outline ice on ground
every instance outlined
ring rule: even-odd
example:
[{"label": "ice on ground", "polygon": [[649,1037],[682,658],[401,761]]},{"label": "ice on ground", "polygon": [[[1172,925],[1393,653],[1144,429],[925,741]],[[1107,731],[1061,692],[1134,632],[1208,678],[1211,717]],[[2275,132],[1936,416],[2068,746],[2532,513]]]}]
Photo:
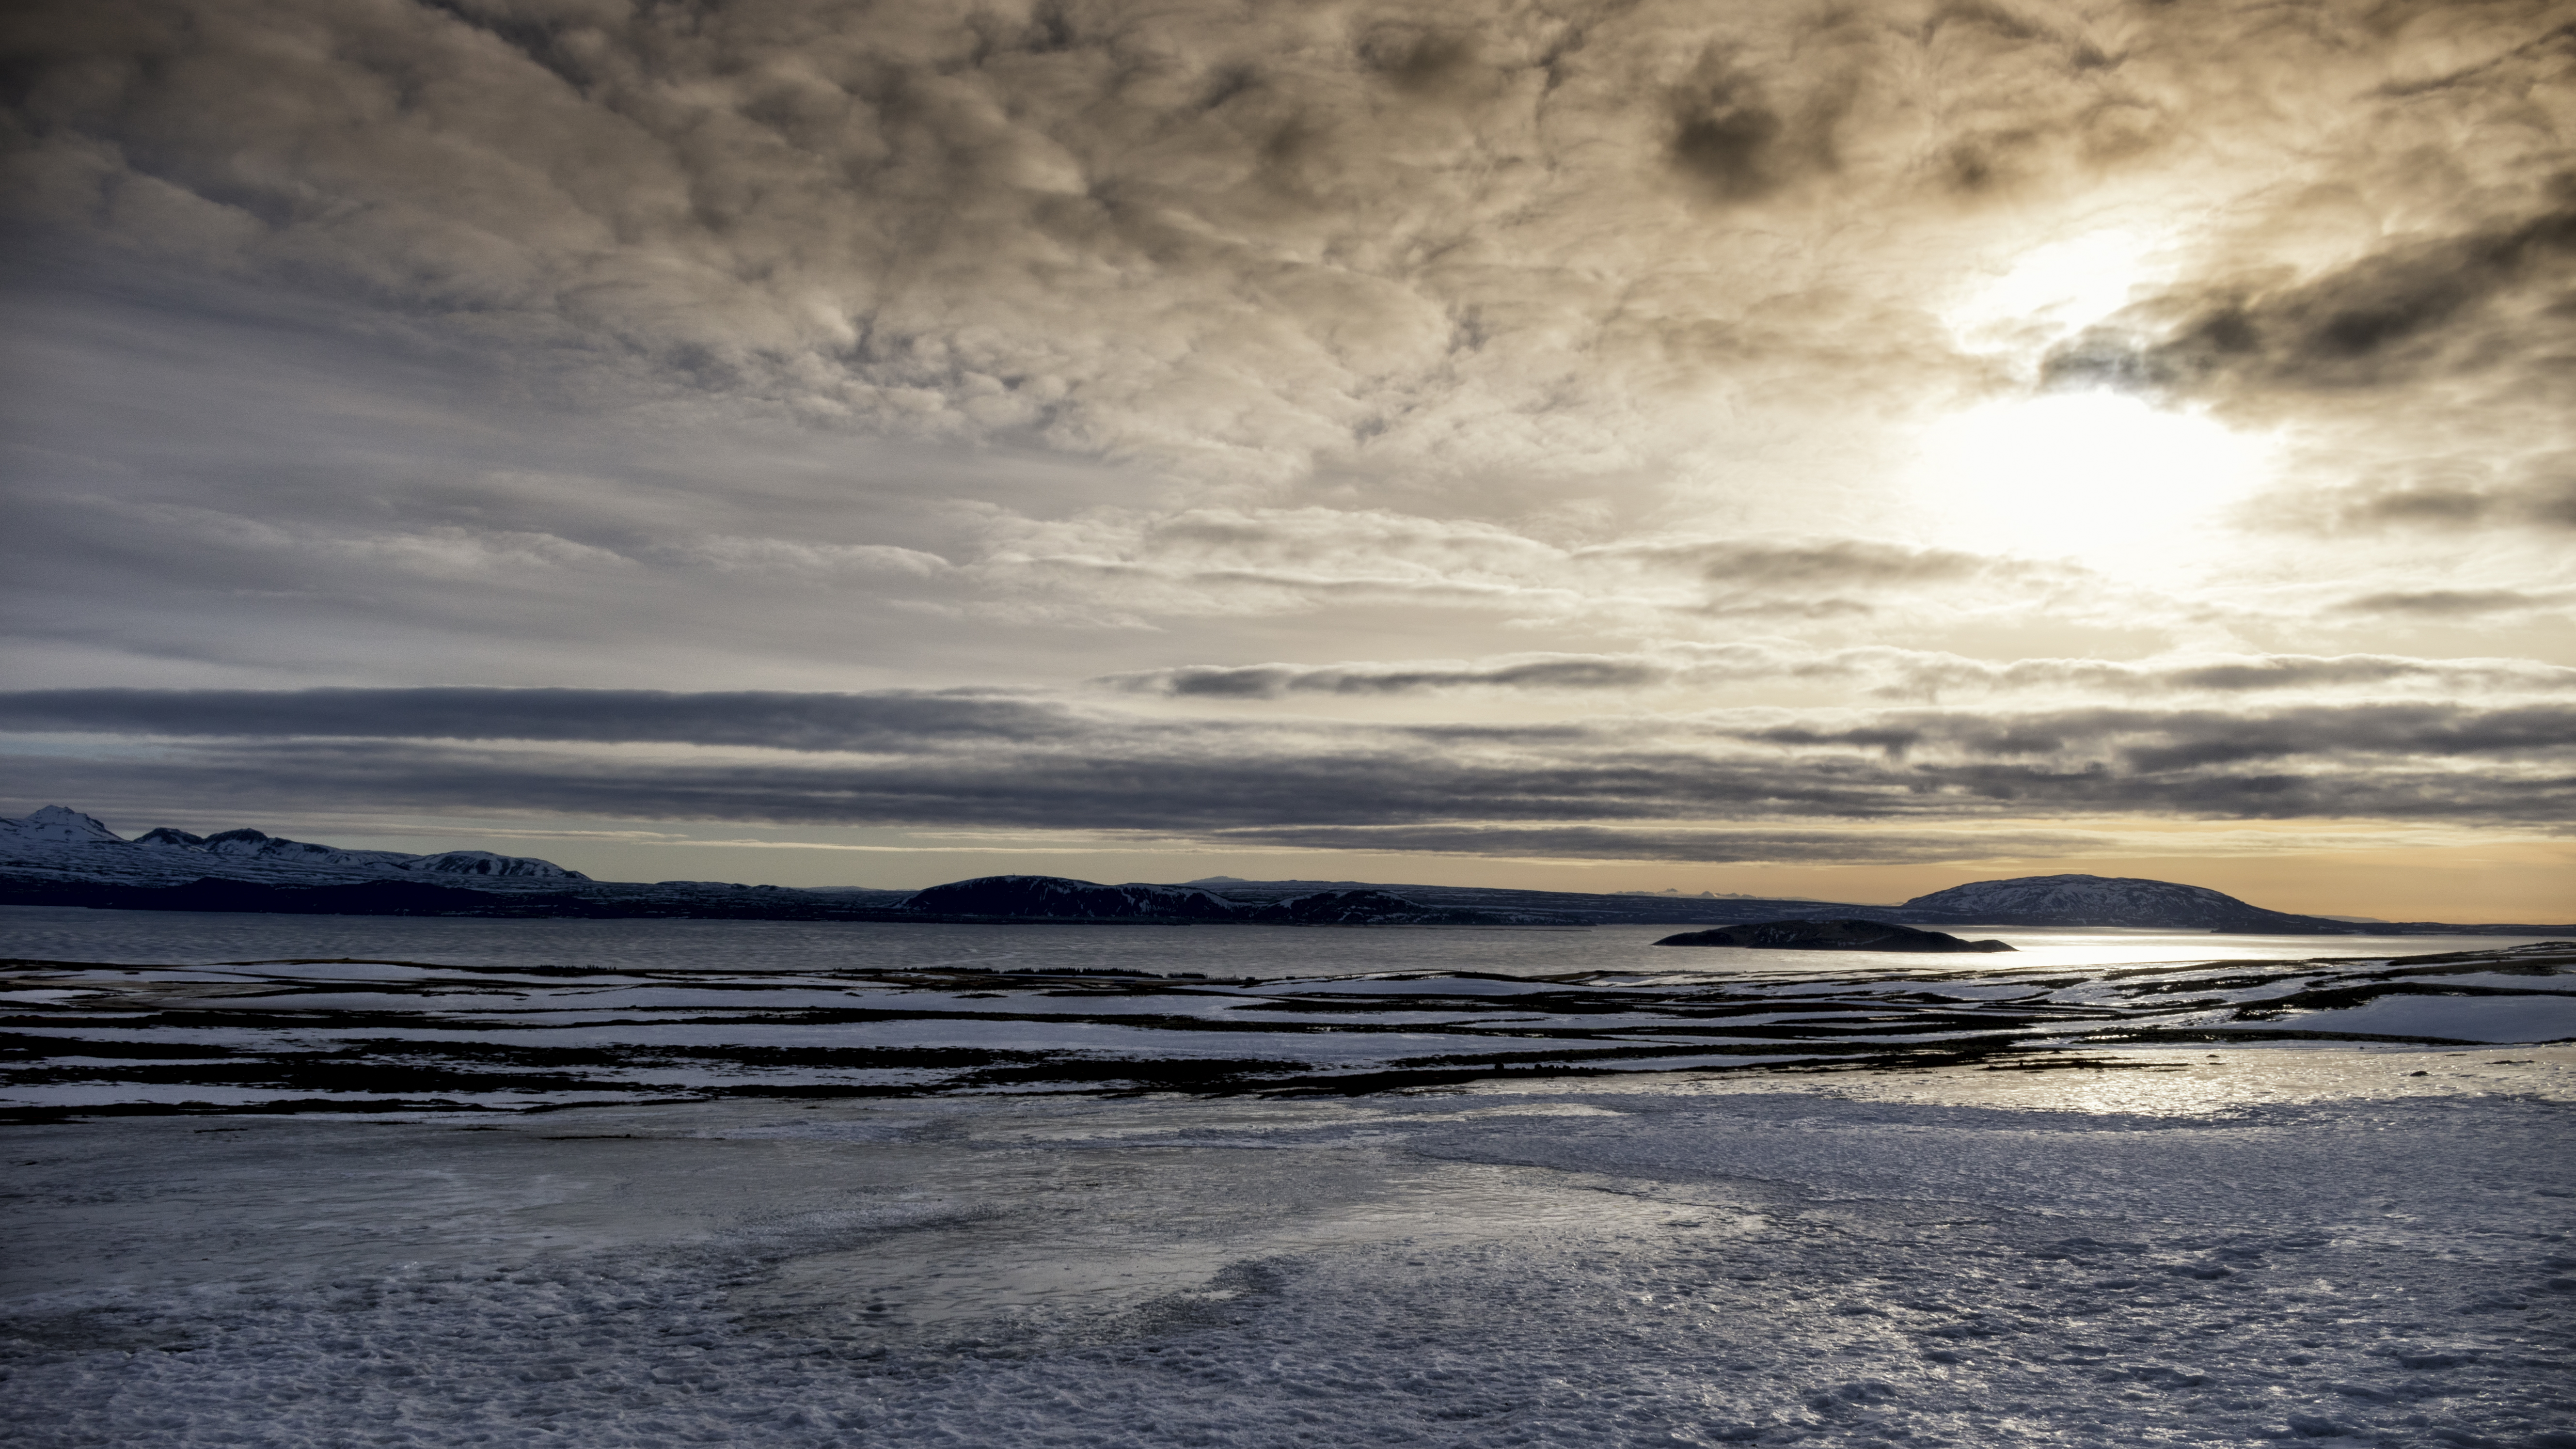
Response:
[{"label": "ice on ground", "polygon": [[[1362,930],[1224,927],[1165,928],[1017,925],[984,926],[657,919],[603,920],[325,917],[0,906],[0,955],[39,959],[191,964],[374,957],[504,968],[576,963],[588,969],[721,970],[743,975],[841,970],[1121,970],[1279,980],[1427,972],[1548,977],[1574,972],[1678,973],[1673,951],[1652,946],[1671,926],[1609,926],[1580,930]],[[2491,949],[2528,939],[2472,936],[2298,937],[2108,928],[1964,928],[2013,943],[2015,967],[2102,971],[2122,966],[2225,958],[2239,961]],[[1693,951],[1687,972],[1695,976],[1828,973],[1853,968],[1850,953],[1715,949]],[[1954,957],[1917,960],[1913,968],[1942,972],[1958,966]],[[1880,971],[1909,969],[1905,962],[1880,958]]]},{"label": "ice on ground", "polygon": [[2576,995],[2525,994],[2484,996],[2424,995],[2387,996],[2348,1008],[2291,1013],[2274,1024],[2288,1028],[2325,1024],[2334,1032],[2420,1039],[2433,1038],[2489,1043],[2546,1042],[2576,1038]]},{"label": "ice on ground", "polygon": [[2576,1167],[2564,1090],[2576,1047],[2432,1051],[2133,1051],[2064,1056],[2044,1072],[1966,1067],[1794,1077],[1517,1083],[1334,1099],[938,1097],[879,1103],[688,1103],[506,1118],[131,1118],[5,1128],[16,1192],[0,1299],[13,1445],[447,1446],[466,1443],[1057,1446],[2333,1444],[2547,1446],[2576,1426],[2566,1357],[2576,1338]]},{"label": "ice on ground", "polygon": [[16,999],[0,1004],[0,1111],[119,1101],[142,1106],[571,1104],[654,1094],[670,1099],[993,1090],[1362,1090],[1476,1080],[1507,1071],[1565,1073],[1879,1066],[2093,1047],[2342,1040],[2534,1042],[2576,1034],[2576,947],[2562,942],[2427,956],[2129,965],[2110,970],[1955,967],[1944,972],[1839,959],[1830,972],[1643,976],[1621,971],[1499,978],[1466,971],[1264,981],[1067,970],[846,969],[835,973],[368,961],[149,965],[16,961],[0,975]]}]

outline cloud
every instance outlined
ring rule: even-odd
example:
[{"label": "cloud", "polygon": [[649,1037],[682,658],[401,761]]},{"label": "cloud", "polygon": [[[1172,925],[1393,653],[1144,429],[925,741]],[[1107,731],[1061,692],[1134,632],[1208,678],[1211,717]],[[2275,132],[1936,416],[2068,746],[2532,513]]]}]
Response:
[{"label": "cloud", "polygon": [[1992,829],[1977,831],[1892,830],[1848,831],[1748,830],[1660,830],[1589,826],[1538,827],[1393,826],[1285,828],[1217,834],[1213,841],[1270,847],[1377,853],[1431,853],[1484,857],[1713,863],[1929,863],[2014,856],[2057,857],[2100,852],[2109,841],[2097,832]]},{"label": "cloud", "polygon": [[[2123,696],[2232,695],[2300,691],[2371,690],[2485,694],[2576,689],[2576,669],[2521,660],[2432,660],[2379,654],[2212,656],[2132,662],[2086,659],[1981,660],[1955,654],[1872,645],[1830,650],[1781,643],[1680,646],[1623,654],[1523,654],[1489,660],[1415,664],[1360,662],[1329,665],[1184,666],[1106,676],[1094,682],[1116,691],[1180,698],[1277,699],[1300,695],[1363,697],[1495,691],[1568,694],[1691,689],[1780,681],[1846,682],[1886,699],[1934,699],[1946,694],[2050,693]],[[2354,600],[2345,608],[2460,613],[2537,606],[2541,601],[2521,595],[2477,593]]]},{"label": "cloud", "polygon": [[[1712,386],[1797,376],[1822,396],[1870,377],[1972,383],[1914,301],[1983,244],[1987,204],[2038,205],[2135,182],[2179,154],[2222,191],[2273,189],[2315,106],[2356,109],[2374,123],[2516,90],[2547,52],[2405,92],[2407,37],[2346,26],[2312,34],[2198,9],[2087,14],[2053,7],[1478,5],[1370,12],[1184,3],[1144,12],[1089,4],[770,4],[699,11],[627,6],[108,0],[20,16],[12,175],[20,215],[245,276],[278,278],[576,369],[642,360],[676,386],[767,399],[806,419],[930,437],[1004,439],[1239,478],[1291,479],[1322,459],[1597,472],[1635,466],[1643,444],[1693,435]],[[2561,241],[2549,212],[2249,302],[2267,368],[2376,366],[2524,282]],[[2448,19],[2452,52],[2510,44],[2546,9],[2535,1]],[[1842,260],[1815,248],[1791,264],[1776,240],[1866,223],[1911,239]],[[2533,143],[2492,125],[2458,143],[2474,164],[2505,166]],[[2198,326],[2173,347],[2219,356],[2235,332]],[[2371,154],[2344,135],[2325,154]]]},{"label": "cloud", "polygon": [[[2551,0],[2357,10],[1957,3],[1258,6],[1019,0],[634,6],[602,0],[104,0],[12,12],[0,152],[6,208],[12,678],[222,688],[10,694],[0,724],[48,737],[25,776],[75,798],[299,799],[450,810],[1402,839],[1717,851],[1708,821],[1787,853],[1807,819],[1869,823],[1897,841],[2004,819],[2372,815],[2528,827],[2565,806],[2560,664],[2393,653],[2426,622],[2479,621],[2482,652],[2540,652],[2576,515],[2564,352],[2576,260],[2559,103],[2569,32]],[[2239,501],[2215,475],[2102,499],[2100,438],[2051,436],[2035,389],[2138,388],[2206,430],[2258,430],[2277,488]],[[1993,417],[1995,459],[1917,467],[1945,418]],[[1335,722],[1225,701],[1400,701],[1405,724]],[[2153,523],[2184,543],[2168,561],[2100,516]],[[2112,259],[2051,282],[2047,258]]]},{"label": "cloud", "polygon": [[2506,589],[2440,590],[2380,593],[2356,597],[2338,607],[2351,612],[2434,618],[2463,618],[2538,610],[2564,604],[2572,595],[2566,592],[2535,594]]},{"label": "cloud", "polygon": [[1306,668],[1284,665],[1234,667],[1188,666],[1108,677],[1101,682],[1120,690],[1179,698],[1278,698],[1295,693],[1350,695],[1399,695],[1474,689],[1572,691],[1651,688],[1670,684],[1674,671],[1667,665],[1638,658],[1546,657],[1450,669],[1371,665]]},{"label": "cloud", "polygon": [[1314,842],[1316,831],[1438,827],[1450,841],[1493,830],[1845,821],[1963,830],[1979,822],[2057,818],[2372,818],[2558,830],[2576,812],[2576,710],[2562,704],[2481,709],[2446,703],[2310,705],[2243,714],[2207,709],[1752,711],[1550,724],[1409,726],[1156,720],[994,699],[640,696],[627,691],[288,691],[261,698],[109,691],[7,697],[14,728],[160,736],[153,748],[89,752],[61,745],[11,761],[20,788],[102,807],[148,798],[163,810],[376,808],[758,822],[1146,832],[1235,841]]},{"label": "cloud", "polygon": [[2544,203],[2528,213],[2467,232],[2431,240],[2407,239],[2318,279],[2209,306],[2133,364],[2099,350],[2103,342],[2080,343],[2051,360],[2051,378],[2065,383],[2097,375],[2115,378],[2134,365],[2153,378],[2191,383],[2222,376],[2280,386],[2325,389],[2393,386],[2436,372],[2489,371],[2507,364],[2515,347],[2550,347],[2552,327],[2533,327],[2516,302],[2545,307],[2564,298],[2576,280],[2576,172],[2554,179]]},{"label": "cloud", "polygon": [[109,689],[37,691],[0,695],[0,728],[24,732],[74,731],[187,738],[291,738],[645,742],[855,752],[915,748],[923,740],[1033,742],[1080,732],[1081,723],[1060,705],[987,695],[906,691],[861,695],[768,692],[695,693],[631,690],[415,688],[278,691]]},{"label": "cloud", "polygon": [[2576,453],[2553,451],[2499,465],[2489,460],[2437,457],[2410,461],[2413,466],[2379,470],[2398,476],[2373,478],[2342,487],[2297,493],[2274,501],[2258,515],[2264,523],[2332,534],[2368,534],[2402,530],[2418,533],[2454,533],[2485,529],[2557,531],[2576,527]]},{"label": "cloud", "polygon": [[1526,619],[1595,618],[1651,627],[1714,618],[1826,619],[2018,606],[2079,609],[2109,601],[2081,597],[2100,583],[2079,566],[1860,538],[1676,538],[1594,545],[1554,542],[1505,524],[1364,508],[1195,508],[1164,514],[1102,509],[1056,521],[990,514],[987,551],[967,572],[999,594],[1152,614],[1285,613],[1368,603],[1488,610]]},{"label": "cloud", "polygon": [[2510,754],[2544,762],[2576,744],[2576,708],[2547,705],[2471,710],[2445,703],[2308,705],[2244,714],[2207,710],[2078,709],[1996,717],[1962,712],[1882,712],[1854,725],[1781,724],[1736,731],[1736,737],[1787,746],[1839,746],[1884,751],[1892,757],[1918,757],[1928,751],[1950,759],[2050,758],[2089,768],[2110,765],[2137,779],[2188,773],[2201,767],[2293,758],[2367,757],[2438,759]]}]

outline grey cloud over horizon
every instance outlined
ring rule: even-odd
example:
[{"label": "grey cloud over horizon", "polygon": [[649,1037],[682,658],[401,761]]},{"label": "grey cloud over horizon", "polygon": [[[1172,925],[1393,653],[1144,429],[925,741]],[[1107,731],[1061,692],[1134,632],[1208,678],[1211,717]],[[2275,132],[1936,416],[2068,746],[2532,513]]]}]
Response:
[{"label": "grey cloud over horizon", "polygon": [[100,689],[0,693],[0,730],[91,732],[197,737],[314,737],[677,743],[789,750],[859,751],[916,748],[922,741],[1034,743],[1080,733],[1081,723],[1062,706],[983,691],[890,691],[868,694],[428,687],[385,689],[343,688],[293,691]]},{"label": "grey cloud over horizon", "polygon": [[[1955,654],[1873,645],[1831,650],[1757,644],[1678,647],[1640,653],[1530,655],[1443,665],[1370,662],[1329,665],[1182,666],[1103,677],[1093,682],[1121,692],[1182,698],[1279,699],[1300,695],[1363,697],[1486,691],[1577,693],[1716,687],[1734,683],[1815,680],[1853,683],[1884,699],[1935,699],[1945,692],[2005,693],[2054,691],[2128,696],[2203,693],[2226,695],[2277,691],[2388,688],[2485,693],[2576,689],[2576,669],[2523,660],[2425,659],[2378,655],[2273,655],[2128,662],[2091,659],[1979,660]],[[2520,597],[2430,595],[2417,599],[2355,601],[2356,608],[2466,615],[2522,605]]]},{"label": "grey cloud over horizon", "polygon": [[[157,798],[165,809],[258,803],[847,825],[935,825],[1136,832],[1289,841],[1305,830],[1440,826],[1443,830],[1797,820],[1884,821],[1934,828],[2056,817],[2421,820],[2558,832],[2576,811],[2576,707],[2479,708],[2436,703],[2290,707],[2249,714],[2207,709],[1729,711],[1670,720],[1410,726],[1141,719],[1008,699],[829,699],[769,702],[601,691],[322,691],[308,716],[296,691],[258,699],[106,691],[0,697],[0,720],[17,730],[157,737],[148,748],[87,753],[60,745],[10,761],[20,788],[87,800]],[[665,743],[695,735],[715,753],[566,750],[564,744]],[[743,720],[765,720],[768,742],[747,738]]]},{"label": "grey cloud over horizon", "polygon": [[2355,613],[2426,616],[2440,618],[2462,618],[2526,612],[2556,608],[2576,597],[2576,591],[2534,593],[2508,589],[2441,589],[2417,591],[2393,591],[2354,597],[2337,607]]}]

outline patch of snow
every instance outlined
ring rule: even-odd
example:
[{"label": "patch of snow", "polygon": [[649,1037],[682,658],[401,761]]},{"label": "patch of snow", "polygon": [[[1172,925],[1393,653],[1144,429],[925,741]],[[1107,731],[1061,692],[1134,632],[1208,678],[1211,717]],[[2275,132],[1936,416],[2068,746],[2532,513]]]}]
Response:
[{"label": "patch of snow", "polygon": [[2455,996],[2408,994],[2385,996],[2350,1008],[2291,1012],[2263,1024],[2269,1027],[2397,1037],[2441,1039],[2496,1044],[2553,1042],[2576,1039],[2576,995]]},{"label": "patch of snow", "polygon": [[24,846],[115,844],[129,843],[95,818],[59,805],[49,805],[21,818],[0,818],[0,843]]}]

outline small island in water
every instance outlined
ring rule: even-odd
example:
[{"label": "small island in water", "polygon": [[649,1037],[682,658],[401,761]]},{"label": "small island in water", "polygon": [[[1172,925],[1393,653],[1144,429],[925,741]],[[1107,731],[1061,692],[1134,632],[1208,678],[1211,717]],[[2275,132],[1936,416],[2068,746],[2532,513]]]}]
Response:
[{"label": "small island in water", "polygon": [[1656,941],[1654,945],[1799,950],[1876,951],[1928,953],[1978,953],[2011,952],[2017,948],[1997,939],[1970,941],[1946,933],[1863,919],[1791,919],[1722,927],[1673,935]]}]

